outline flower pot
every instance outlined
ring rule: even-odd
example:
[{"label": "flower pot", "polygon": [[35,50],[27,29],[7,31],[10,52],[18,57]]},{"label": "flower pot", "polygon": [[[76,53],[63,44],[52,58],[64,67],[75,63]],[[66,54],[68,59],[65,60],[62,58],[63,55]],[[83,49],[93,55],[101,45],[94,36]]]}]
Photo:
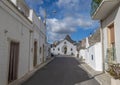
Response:
[{"label": "flower pot", "polygon": [[111,85],[119,85],[120,84],[120,80],[118,79],[111,78]]}]

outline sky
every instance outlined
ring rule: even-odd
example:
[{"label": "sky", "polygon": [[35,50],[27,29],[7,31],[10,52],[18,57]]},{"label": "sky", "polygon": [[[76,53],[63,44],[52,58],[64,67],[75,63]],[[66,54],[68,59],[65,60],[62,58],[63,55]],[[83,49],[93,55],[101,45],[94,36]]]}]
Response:
[{"label": "sky", "polygon": [[52,42],[64,39],[64,38],[68,33],[74,41],[79,41],[87,37],[94,32],[95,32],[95,30],[99,28],[99,22],[97,21],[92,20],[90,15],[91,5],[91,1],[93,0],[26,0],[26,2],[29,6],[31,8],[35,11],[37,15],[41,17],[42,20],[44,20],[45,15],[45,10],[46,12],[47,33],[47,40],[49,43],[53,43]]}]

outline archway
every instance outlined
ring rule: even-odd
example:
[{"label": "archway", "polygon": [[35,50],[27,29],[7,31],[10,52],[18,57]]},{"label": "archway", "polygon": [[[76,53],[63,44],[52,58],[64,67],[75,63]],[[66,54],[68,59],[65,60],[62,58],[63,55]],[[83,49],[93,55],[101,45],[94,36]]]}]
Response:
[{"label": "archway", "polygon": [[65,45],[64,50],[64,54],[67,54],[67,47]]}]

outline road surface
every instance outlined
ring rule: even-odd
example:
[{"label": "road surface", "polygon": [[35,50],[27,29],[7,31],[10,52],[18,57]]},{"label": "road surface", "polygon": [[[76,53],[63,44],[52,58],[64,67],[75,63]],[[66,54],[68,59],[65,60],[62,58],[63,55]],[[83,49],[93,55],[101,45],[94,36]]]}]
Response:
[{"label": "road surface", "polygon": [[82,64],[75,58],[66,56],[61,56],[57,57],[50,63],[41,69],[36,72],[35,75],[32,76],[32,77],[22,84],[23,85],[100,85],[95,79],[90,77],[88,74],[88,73],[78,66],[78,65]]}]

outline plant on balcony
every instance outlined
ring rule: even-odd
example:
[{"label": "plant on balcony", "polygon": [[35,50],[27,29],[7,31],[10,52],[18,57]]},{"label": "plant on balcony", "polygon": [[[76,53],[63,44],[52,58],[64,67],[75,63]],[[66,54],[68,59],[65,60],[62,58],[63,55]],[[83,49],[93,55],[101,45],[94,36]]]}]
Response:
[{"label": "plant on balcony", "polygon": [[120,79],[120,64],[112,64],[111,66],[110,64],[107,72],[115,79]]},{"label": "plant on balcony", "polygon": [[111,78],[111,85],[116,85],[120,84],[120,64],[112,64],[111,66],[110,64],[107,72],[114,78]]},{"label": "plant on balcony", "polygon": [[100,4],[102,0],[94,0],[92,1],[98,4]]},{"label": "plant on balcony", "polygon": [[96,10],[99,6],[102,0],[92,0],[91,7],[91,15],[93,15]]}]

